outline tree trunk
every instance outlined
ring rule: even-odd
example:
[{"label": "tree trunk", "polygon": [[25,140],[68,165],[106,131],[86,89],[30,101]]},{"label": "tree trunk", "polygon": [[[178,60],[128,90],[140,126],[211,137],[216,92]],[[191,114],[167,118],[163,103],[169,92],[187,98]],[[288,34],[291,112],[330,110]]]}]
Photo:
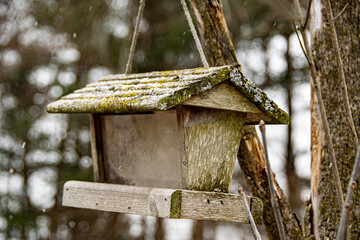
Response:
[{"label": "tree trunk", "polygon": [[[205,53],[210,66],[219,66],[227,64],[237,64],[236,54],[222,10],[221,0],[210,0],[206,1],[200,0],[189,0],[194,14],[203,44]],[[270,191],[268,185],[265,167],[264,154],[263,149],[257,137],[254,127],[248,127],[244,128],[244,134],[240,144],[240,148],[238,156],[239,162],[254,196],[261,198],[264,204],[264,223],[270,239],[279,239],[278,231],[276,225],[270,199]],[[289,204],[285,196],[276,182],[278,197],[287,238],[288,239],[302,239],[302,234],[301,229],[296,218],[293,214]]]},{"label": "tree trunk", "polygon": [[156,219],[155,230],[154,239],[157,240],[164,240],[165,238],[165,230],[163,224],[164,226],[163,222],[163,218],[158,218]]},{"label": "tree trunk", "polygon": [[[299,211],[301,210],[304,204],[301,198],[301,188],[300,179],[296,171],[295,161],[296,159],[296,154],[294,154],[293,139],[292,140],[293,132],[293,125],[291,121],[288,126],[287,136],[286,155],[285,170],[287,179],[288,187],[288,193],[289,201],[292,207],[293,211],[300,215]],[[287,39],[287,50],[285,56],[288,64],[288,68],[286,74],[287,82],[285,86],[288,105],[288,114],[292,117],[293,109],[293,97],[294,87],[293,80],[291,75],[293,70],[291,65],[290,54],[290,37],[286,35]]]},{"label": "tree trunk", "polygon": [[220,66],[234,64],[238,64],[236,54],[224,16],[222,11],[222,7],[221,0],[210,0],[206,1],[200,0],[190,0],[191,7],[194,13],[206,56],[208,62],[210,66]]},{"label": "tree trunk", "polygon": [[[336,155],[343,191],[346,191],[355,156],[355,147],[353,143],[353,136],[346,117],[338,72],[331,39],[329,26],[326,21],[327,17],[325,9],[321,9],[320,1],[315,1],[313,5],[313,9],[315,13],[312,26],[318,26],[317,30],[312,29],[313,45],[315,56],[314,60],[320,77],[322,94],[326,110],[331,133]],[[331,171],[330,157],[329,151],[322,136],[324,135],[322,128],[316,100],[312,94],[311,108],[312,120],[312,158],[311,197],[313,217],[310,221],[314,230],[311,234],[316,236],[317,239],[334,239],[337,232],[340,216],[340,210],[337,204],[335,188]],[[335,21],[336,28],[343,62],[346,81],[348,89],[352,113],[358,136],[360,133],[359,123],[360,101],[359,93],[360,89],[360,50],[359,42],[360,30],[360,2],[356,0],[347,1],[343,0],[338,1],[332,0],[331,5],[335,17],[344,7],[348,3],[349,5]],[[350,239],[360,239],[360,196],[359,179],[355,190],[354,188],[352,209],[352,213],[350,221]],[[314,24],[314,20],[322,18],[321,23]]]},{"label": "tree trunk", "polygon": [[204,221],[198,220],[193,224],[192,235],[191,239],[194,240],[203,240],[204,238],[203,239],[204,225]]}]

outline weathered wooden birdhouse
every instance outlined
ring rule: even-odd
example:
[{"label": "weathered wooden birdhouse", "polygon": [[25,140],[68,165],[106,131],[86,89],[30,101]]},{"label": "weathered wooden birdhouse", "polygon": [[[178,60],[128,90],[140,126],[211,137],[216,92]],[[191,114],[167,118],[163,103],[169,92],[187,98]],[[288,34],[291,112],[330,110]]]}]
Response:
[{"label": "weathered wooden birdhouse", "polygon": [[[53,113],[90,113],[91,140],[94,175],[95,181],[108,184],[77,182],[68,182],[64,188],[64,205],[78,207],[172,218],[189,218],[227,221],[248,222],[248,216],[238,194],[228,194],[229,187],[244,124],[258,124],[262,118],[267,124],[287,124],[290,120],[289,116],[278,107],[263,91],[256,87],[239,72],[237,68],[232,66],[218,67],[124,75],[111,75],[74,92],[49,105],[47,111]],[[249,197],[255,219],[261,219],[261,200]]]}]

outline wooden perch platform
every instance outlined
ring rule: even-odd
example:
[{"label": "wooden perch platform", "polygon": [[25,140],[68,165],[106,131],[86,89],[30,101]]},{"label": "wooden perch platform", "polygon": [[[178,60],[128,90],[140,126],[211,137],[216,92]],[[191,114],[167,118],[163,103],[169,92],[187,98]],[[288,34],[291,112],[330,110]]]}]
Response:
[{"label": "wooden perch platform", "polygon": [[[125,185],[87,182],[73,181],[69,181],[64,184],[63,206],[116,212],[177,219],[192,219],[231,222],[249,223],[248,215],[241,195],[211,192],[158,188],[144,187]],[[247,196],[247,200],[256,223],[261,223],[262,219],[262,203],[260,199],[253,197]]]}]

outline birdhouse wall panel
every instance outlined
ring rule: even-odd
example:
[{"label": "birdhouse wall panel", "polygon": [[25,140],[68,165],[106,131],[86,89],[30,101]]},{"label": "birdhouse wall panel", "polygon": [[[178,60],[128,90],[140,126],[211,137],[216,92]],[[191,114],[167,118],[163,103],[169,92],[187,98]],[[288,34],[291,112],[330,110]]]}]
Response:
[{"label": "birdhouse wall panel", "polygon": [[246,114],[237,112],[186,106],[181,106],[177,108],[178,112],[178,117],[179,123],[182,128],[182,135],[180,139],[183,143],[180,151],[181,155],[183,176],[183,184],[185,188],[191,190],[228,192],[228,190],[233,171],[241,136],[241,130],[245,122]]},{"label": "birdhouse wall panel", "polygon": [[101,118],[103,122],[102,128],[103,140],[103,151],[106,182],[140,186],[155,187],[182,188],[180,158],[176,112],[175,110],[170,110],[165,112],[156,112],[152,114],[114,115],[103,115]]}]

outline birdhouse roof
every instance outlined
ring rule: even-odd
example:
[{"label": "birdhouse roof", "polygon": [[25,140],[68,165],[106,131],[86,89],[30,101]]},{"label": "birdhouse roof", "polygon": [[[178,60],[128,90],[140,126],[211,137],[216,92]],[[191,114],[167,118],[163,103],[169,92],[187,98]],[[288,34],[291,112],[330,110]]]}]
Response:
[{"label": "birdhouse roof", "polygon": [[51,113],[102,113],[106,114],[146,112],[169,109],[201,93],[208,91],[220,83],[224,82],[228,82],[249,101],[258,108],[260,114],[264,115],[269,119],[266,123],[273,123],[286,124],[290,122],[290,117],[273,102],[262,90],[258,88],[241,73],[236,67],[230,66],[221,66],[223,67],[201,68],[182,70],[150,72],[151,73],[109,75],[96,82],[88,84],[86,87],[75,91],[48,105],[47,111]]}]

